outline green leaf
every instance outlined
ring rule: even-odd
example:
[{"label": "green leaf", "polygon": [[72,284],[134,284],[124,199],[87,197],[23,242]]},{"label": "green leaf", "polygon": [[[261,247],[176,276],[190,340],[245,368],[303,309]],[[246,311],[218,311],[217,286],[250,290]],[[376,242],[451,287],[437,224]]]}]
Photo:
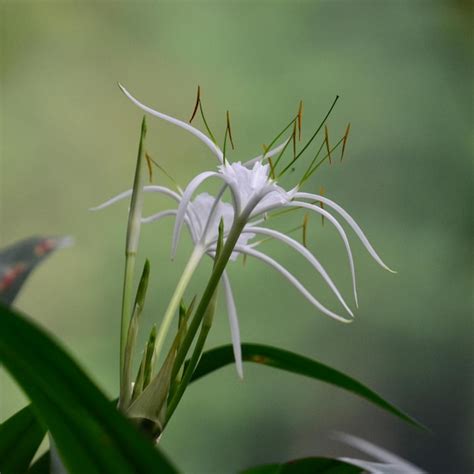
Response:
[{"label": "green leaf", "polygon": [[0,360],[22,388],[33,403],[33,409],[40,422],[46,426],[51,433],[65,466],[71,474],[164,473],[173,473],[177,472],[157,449],[120,414],[66,352],[44,332],[33,323],[18,313],[0,305]]},{"label": "green leaf", "polygon": [[124,365],[122,369],[121,386],[120,390],[119,409],[123,412],[129,405],[132,397],[131,370],[132,359],[139,327],[140,318],[143,311],[148,284],[150,271],[150,265],[148,259],[145,262],[143,270],[138,287],[131,319],[129,323],[128,332],[125,349],[124,358]]},{"label": "green leaf", "polygon": [[41,455],[28,470],[26,474],[50,474],[50,452],[48,449],[48,451]]},{"label": "green leaf", "polygon": [[46,430],[38,421],[30,406],[27,406],[18,412],[0,425],[0,472],[4,474],[25,472],[30,464],[42,441],[45,435]]},{"label": "green leaf", "polygon": [[364,472],[364,470],[351,464],[335,459],[320,457],[311,457],[288,462],[281,464],[273,464],[254,467],[241,472],[241,474],[326,474],[358,474]]},{"label": "green leaf", "polygon": [[[369,401],[409,423],[426,430],[424,426],[385,400],[375,392],[353,378],[348,376],[341,372],[321,363],[291,352],[269,346],[257,344],[242,343],[242,361],[252,362],[281,369],[316,379],[349,391]],[[226,345],[211,350],[204,353],[193,375],[192,382],[218,369],[234,362],[233,350],[231,345]]]},{"label": "green leaf", "polygon": [[17,242],[7,247],[0,249],[0,301],[8,306],[12,304],[33,270],[49,256],[54,251],[71,245],[73,240],[69,237],[41,237],[35,236]]}]

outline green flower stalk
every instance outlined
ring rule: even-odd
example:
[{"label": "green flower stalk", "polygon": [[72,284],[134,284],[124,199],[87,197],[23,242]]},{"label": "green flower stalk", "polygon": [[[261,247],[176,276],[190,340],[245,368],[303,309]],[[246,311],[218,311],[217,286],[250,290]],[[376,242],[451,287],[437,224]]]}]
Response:
[{"label": "green flower stalk", "polygon": [[127,228],[125,256],[125,267],[122,300],[120,341],[120,386],[124,388],[124,370],[126,355],[127,340],[132,311],[133,284],[135,263],[138,247],[140,234],[143,202],[143,190],[145,179],[145,150],[144,143],[147,129],[146,124],[146,119],[144,116],[142,121],[136,168]]}]

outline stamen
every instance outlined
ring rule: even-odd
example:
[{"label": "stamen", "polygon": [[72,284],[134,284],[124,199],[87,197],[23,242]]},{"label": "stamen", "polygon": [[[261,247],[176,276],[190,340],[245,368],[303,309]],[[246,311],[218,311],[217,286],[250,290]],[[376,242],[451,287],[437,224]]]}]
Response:
[{"label": "stamen", "polygon": [[197,93],[197,94],[195,106],[190,119],[189,118],[189,123],[192,123],[192,121],[194,118],[198,109],[200,102],[200,87],[198,84]]},{"label": "stamen", "polygon": [[191,117],[189,121],[190,124],[194,118],[196,114],[198,109],[199,109],[201,116],[202,119],[206,129],[212,141],[216,144],[216,141],[214,136],[208,125],[207,121],[205,117],[202,105],[200,87],[198,84],[196,103]]},{"label": "stamen", "polygon": [[307,149],[319,132],[331,113],[336,103],[339,98],[339,96],[337,95],[330,108],[326,115],[311,137],[292,161],[287,166],[280,174],[281,177],[288,169],[290,169],[293,164],[304,152]]},{"label": "stamen", "polygon": [[300,181],[299,186],[301,189],[302,184],[306,181],[309,176],[310,176],[312,168],[318,157],[323,147],[325,142],[323,141],[320,146],[317,152]]},{"label": "stamen", "polygon": [[278,156],[278,157],[275,163],[275,168],[276,168],[280,160],[284,154],[291,140],[291,137],[285,144]]},{"label": "stamen", "polygon": [[302,122],[303,108],[303,102],[304,101],[300,100],[299,108],[297,117],[298,127],[298,140],[301,141]]},{"label": "stamen", "polygon": [[294,123],[292,136],[293,148],[293,159],[295,159],[296,155],[296,136],[297,122],[295,121]]},{"label": "stamen", "polygon": [[227,129],[229,133],[229,138],[231,143],[232,149],[236,148],[234,146],[232,135],[230,119],[229,111],[226,112],[227,125]]},{"label": "stamen", "polygon": [[146,152],[145,151],[145,156],[148,170],[149,178],[149,182],[152,183],[153,176],[153,172],[151,164],[151,159],[150,155]]},{"label": "stamen", "polygon": [[[328,153],[326,153],[326,155],[308,172],[304,175],[300,183],[300,187],[324,162],[328,157]],[[342,138],[341,138],[334,147],[333,146],[330,150],[331,153],[336,149],[339,147],[343,140]],[[315,158],[317,158],[318,155],[321,149],[325,142],[324,140],[322,144],[322,145]]]},{"label": "stamen", "polygon": [[232,148],[234,151],[234,144],[233,142],[231,129],[230,122],[230,118],[229,111],[226,111],[226,127],[223,146],[223,160],[225,165],[226,151],[227,136],[228,137],[229,137]]},{"label": "stamen", "polygon": [[329,141],[328,128],[325,124],[324,128],[325,132],[325,141],[327,152],[327,153],[329,160],[329,164],[332,164],[331,152],[329,144]]},{"label": "stamen", "polygon": [[308,218],[308,214],[307,212],[304,216],[302,230],[302,242],[304,247],[307,248],[307,232]]},{"label": "stamen", "polygon": [[216,140],[209,126],[205,117],[202,105],[202,103],[200,100],[199,106],[200,114],[206,129],[211,139],[215,144],[216,142]]},{"label": "stamen", "polygon": [[156,161],[148,154],[146,154],[147,161],[150,160],[150,162],[154,164],[173,184],[176,188],[176,189],[180,191],[182,189],[181,188],[175,179],[167,172],[165,168]]},{"label": "stamen", "polygon": [[[267,150],[262,158],[262,160],[266,158],[266,155],[265,157],[266,152],[272,148],[273,146],[278,140],[295,122],[296,119],[297,121],[297,115],[296,117],[292,119],[284,129],[272,140],[267,148]],[[286,144],[285,147],[286,149]]]},{"label": "stamen", "polygon": [[345,133],[343,137],[343,141],[342,150],[341,154],[340,161],[342,161],[344,154],[346,146],[348,135],[349,137],[349,133],[351,124],[349,122],[348,124]]}]

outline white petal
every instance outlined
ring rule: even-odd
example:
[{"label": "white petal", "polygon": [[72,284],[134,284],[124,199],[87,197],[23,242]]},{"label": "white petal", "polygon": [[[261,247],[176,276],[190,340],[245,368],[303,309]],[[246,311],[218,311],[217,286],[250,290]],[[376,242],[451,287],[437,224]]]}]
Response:
[{"label": "white petal", "polygon": [[341,295],[339,291],[317,258],[305,247],[295,240],[282,233],[272,229],[250,226],[245,228],[245,232],[251,232],[253,233],[267,235],[279,240],[288,245],[304,256],[309,263],[318,271],[344,307],[349,314],[353,317],[353,314]]},{"label": "white petal", "polygon": [[358,300],[356,283],[355,274],[355,269],[354,265],[353,258],[350,246],[347,236],[344,230],[337,220],[329,213],[320,207],[312,204],[298,201],[293,201],[287,204],[288,207],[301,207],[312,210],[312,211],[324,216],[326,218],[334,225],[344,243],[348,255],[350,268],[352,279],[354,297],[357,308],[358,306]]},{"label": "white petal", "polygon": [[289,138],[281,144],[264,154],[258,156],[244,163],[244,166],[248,167],[251,166],[257,162],[262,160],[263,158],[267,159],[272,157],[280,153],[287,144],[291,138]]},{"label": "white petal", "polygon": [[211,177],[221,177],[219,173],[215,172],[208,171],[199,174],[189,183],[184,192],[179,205],[174,229],[173,233],[172,244],[172,248],[171,252],[172,258],[174,258],[178,241],[188,206],[193,194],[200,185],[207,179]]},{"label": "white petal", "polygon": [[145,105],[140,102],[135,98],[120,84],[118,85],[122,91],[133,103],[146,112],[152,115],[162,119],[180,127],[186,130],[195,136],[204,143],[216,156],[221,163],[223,162],[223,154],[219,147],[208,137],[203,133],[199,130],[187,123],[157,111]]},{"label": "white petal", "polygon": [[346,319],[334,313],[321,304],[295,277],[280,264],[268,256],[247,246],[235,246],[235,251],[252,256],[266,263],[271,266],[283,275],[294,287],[300,291],[306,299],[322,312],[328,316],[339,321],[347,323],[352,322],[352,319]]},{"label": "white petal", "polygon": [[[221,203],[221,198],[227,188],[228,184],[224,184],[219,191],[216,197],[215,198],[211,208],[210,209],[206,222],[203,229],[203,234],[207,233],[209,229],[209,227],[213,219],[214,214],[219,205],[220,201]],[[234,208],[234,214],[235,212],[235,206]]]},{"label": "white petal", "polygon": [[338,460],[342,461],[355,466],[359,467],[369,474],[408,474],[414,471],[407,471],[399,466],[391,464],[387,464],[375,462],[346,457],[339,457]]},{"label": "white petal", "polygon": [[[115,196],[103,203],[95,207],[88,209],[91,211],[96,211],[101,210],[113,204],[131,196],[133,190],[129,189]],[[144,186],[143,191],[150,193],[154,192],[163,194],[168,196],[179,202],[180,197],[177,193],[166,187],[160,186],[148,185],[150,186]]]},{"label": "white petal", "polygon": [[339,440],[367,454],[380,461],[396,466],[401,470],[396,472],[404,473],[421,474],[425,471],[421,470],[416,466],[402,458],[368,441],[358,437],[344,433],[336,433],[334,437]]},{"label": "white petal", "polygon": [[229,279],[226,271],[224,271],[222,277],[224,288],[230,329],[234,355],[237,372],[240,378],[243,379],[243,369],[241,348],[240,333],[239,325],[235,303]]},{"label": "white petal", "polygon": [[144,217],[140,221],[144,224],[146,224],[158,221],[165,217],[172,216],[176,216],[177,212],[177,210],[167,210],[156,213],[150,216]]},{"label": "white petal", "polygon": [[333,201],[323,196],[318,195],[309,193],[298,192],[294,197],[299,198],[317,200],[325,204],[329,207],[333,209],[337,212],[344,218],[354,231],[361,241],[369,253],[380,266],[389,271],[393,273],[397,273],[391,269],[384,263],[370,243],[362,230],[356,222],[343,208]]}]

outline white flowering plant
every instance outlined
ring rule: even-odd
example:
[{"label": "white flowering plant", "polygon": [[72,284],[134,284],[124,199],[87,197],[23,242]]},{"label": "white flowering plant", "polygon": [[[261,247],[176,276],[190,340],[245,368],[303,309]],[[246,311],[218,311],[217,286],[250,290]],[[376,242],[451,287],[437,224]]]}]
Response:
[{"label": "white flowering plant", "polygon": [[[358,307],[355,266],[349,238],[341,222],[349,227],[375,261],[385,270],[392,271],[382,260],[358,224],[348,212],[321,192],[317,194],[304,191],[306,182],[322,165],[344,157],[350,126],[334,146],[330,144],[327,121],[337,101],[337,97],[305,143],[301,141],[303,108],[301,101],[297,112],[259,156],[243,161],[230,161],[229,145],[235,149],[228,111],[223,146],[219,147],[205,117],[199,87],[196,103],[188,123],[145,106],[120,85],[125,96],[144,112],[181,128],[198,138],[217,159],[217,164],[198,174],[184,187],[147,184],[147,174],[151,182],[153,167],[158,166],[162,176],[168,175],[160,164],[151,158],[146,147],[147,124],[143,117],[133,186],[92,209],[98,211],[123,200],[129,200],[120,335],[120,381],[118,399],[109,401],[65,351],[41,329],[9,306],[13,302],[12,293],[1,308],[0,329],[0,359],[31,400],[30,404],[0,426],[0,469],[2,473],[24,472],[119,473],[181,472],[159,449],[159,442],[189,385],[216,370],[233,362],[239,379],[244,379],[244,362],[251,362],[303,375],[353,393],[415,426],[420,424],[357,380],[318,361],[276,347],[241,341],[238,308],[239,295],[235,298],[227,268],[238,260],[253,257],[275,270],[319,313],[342,323],[352,323],[355,313],[307,242],[308,217],[315,213],[334,227],[344,244],[351,276],[354,307]],[[187,228],[193,248],[165,311],[149,334],[138,365],[134,365],[145,300],[153,297],[147,289],[151,266],[147,259],[135,291],[135,269],[142,225],[158,226],[165,217],[175,220],[170,249],[172,262],[178,251],[183,227]],[[341,458],[315,457],[284,464],[271,464],[240,471],[245,473],[355,472],[423,472],[415,466],[368,442],[350,435],[339,435],[339,439],[371,455],[376,461]],[[340,305],[342,312],[327,308],[301,280],[260,248],[268,240],[277,241],[303,258],[327,285]],[[205,345],[215,317],[220,286],[223,290],[230,331],[230,344],[209,350]],[[199,265],[206,256],[213,262],[208,280],[197,297],[189,298],[188,287]],[[302,211],[303,223],[288,233],[272,227],[276,215]],[[149,193],[172,202],[171,207],[148,216],[143,215],[144,200]],[[50,450],[31,463],[46,432],[50,434]],[[199,190],[210,178],[222,182],[216,194]],[[191,124],[199,112],[207,134]],[[301,171],[300,178],[288,188],[282,183]],[[301,231],[301,242],[289,235],[295,230]],[[321,144],[310,151],[319,139]]]}]

